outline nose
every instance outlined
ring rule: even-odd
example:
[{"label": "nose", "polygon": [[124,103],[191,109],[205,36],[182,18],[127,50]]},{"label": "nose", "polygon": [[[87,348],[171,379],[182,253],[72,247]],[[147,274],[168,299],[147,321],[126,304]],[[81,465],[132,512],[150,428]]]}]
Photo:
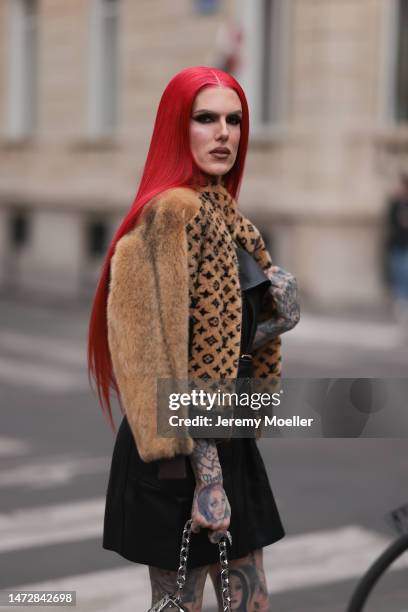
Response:
[{"label": "nose", "polygon": [[218,138],[224,140],[228,139],[229,135],[229,128],[225,118],[221,118],[218,127]]}]

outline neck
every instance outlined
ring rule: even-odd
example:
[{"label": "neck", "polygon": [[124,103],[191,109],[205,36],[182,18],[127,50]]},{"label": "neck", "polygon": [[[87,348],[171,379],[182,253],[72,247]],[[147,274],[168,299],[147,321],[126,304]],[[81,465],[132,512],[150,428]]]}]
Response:
[{"label": "neck", "polygon": [[197,182],[198,186],[202,187],[217,186],[224,186],[223,176],[221,175],[211,175],[202,173],[199,177]]}]

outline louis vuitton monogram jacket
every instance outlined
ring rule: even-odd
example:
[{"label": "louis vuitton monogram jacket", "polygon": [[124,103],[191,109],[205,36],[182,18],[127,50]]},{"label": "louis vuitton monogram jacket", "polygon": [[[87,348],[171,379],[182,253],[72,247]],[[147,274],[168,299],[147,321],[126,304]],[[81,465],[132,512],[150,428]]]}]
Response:
[{"label": "louis vuitton monogram jacket", "polygon": [[[119,389],[121,400],[141,458],[146,462],[192,452],[194,444],[192,437],[160,437],[157,433],[157,409],[156,387],[158,378],[189,379],[236,379],[240,345],[242,303],[238,271],[238,261],[234,245],[234,240],[250,253],[265,272],[273,264],[259,231],[238,209],[235,200],[223,185],[208,185],[197,190],[184,187],[174,188],[160,194],[145,205],[134,228],[118,241],[112,260],[107,310],[108,340],[114,375]],[[281,341],[278,336],[253,352],[254,377],[266,379],[280,377]],[[259,321],[269,318],[273,312],[273,303],[265,299]],[[194,332],[189,356],[189,320],[194,322]],[[187,416],[181,408],[177,416]]]}]

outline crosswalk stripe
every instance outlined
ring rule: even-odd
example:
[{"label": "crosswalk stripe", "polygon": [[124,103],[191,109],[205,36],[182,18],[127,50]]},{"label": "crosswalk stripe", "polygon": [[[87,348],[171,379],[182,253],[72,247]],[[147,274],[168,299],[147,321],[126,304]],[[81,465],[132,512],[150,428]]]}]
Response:
[{"label": "crosswalk stripe", "polygon": [[[270,577],[269,586],[273,592],[279,592],[306,587],[310,587],[353,578],[362,575],[376,558],[382,553],[392,540],[384,536],[356,525],[350,525],[333,529],[313,532],[285,538],[266,550],[264,562],[265,571]],[[394,563],[391,569],[396,570],[408,567],[408,559],[403,557]]]},{"label": "crosswalk stripe", "polygon": [[360,349],[367,348],[378,349],[384,351],[403,346],[406,342],[397,326],[393,324],[380,323],[376,324],[359,321],[335,319],[321,316],[315,316],[307,314],[303,316],[293,332],[285,335],[285,342],[288,346],[306,342],[310,342],[318,344],[331,344],[356,346]]},{"label": "crosswalk stripe", "polygon": [[86,361],[86,347],[62,337],[56,338],[23,333],[9,330],[0,330],[0,349],[5,349],[14,353],[22,354],[27,357],[42,358],[50,359],[54,363],[61,363],[82,368]]},{"label": "crosswalk stripe", "polygon": [[103,526],[104,498],[96,498],[83,501],[43,506],[32,509],[24,509],[5,514],[0,514],[0,553],[27,548],[50,545],[56,543],[77,541],[88,538],[95,538],[101,536]]},{"label": "crosswalk stripe", "polygon": [[[279,593],[328,584],[361,576],[390,542],[389,538],[356,525],[350,525],[338,528],[290,536],[264,549],[264,567],[270,594]],[[0,552],[36,546],[45,546],[52,543],[73,541],[91,537],[100,537],[102,532],[104,499],[97,498],[91,500],[19,511],[12,514],[0,516]],[[149,601],[148,575],[145,567],[134,564],[128,567],[47,581],[38,584],[20,585],[15,588],[46,590],[76,590],[79,610],[110,612],[119,609],[123,612],[138,609],[148,609]],[[209,579],[205,588],[205,604],[214,606],[217,602]],[[408,568],[408,559],[402,558],[393,564],[389,571]]]},{"label": "crosswalk stripe", "polygon": [[106,457],[79,457],[73,458],[69,457],[65,458],[58,454],[58,457],[52,456],[48,458],[42,458],[40,462],[35,462],[31,461],[30,464],[20,466],[6,470],[0,472],[0,487],[6,488],[25,487],[33,489],[43,489],[60,485],[66,485],[78,476],[107,472],[109,468],[110,458]]},{"label": "crosswalk stripe", "polygon": [[39,364],[32,361],[0,357],[0,378],[9,384],[34,387],[52,391],[68,391],[72,389],[81,390],[89,387],[85,372],[81,375],[68,372],[62,367],[56,367],[49,364]]},{"label": "crosswalk stripe", "polygon": [[31,444],[24,440],[12,437],[0,436],[0,457],[15,457],[27,455],[31,449]]},{"label": "crosswalk stripe", "polygon": [[[71,576],[61,579],[52,580],[27,586],[12,587],[13,589],[30,590],[45,590],[76,591],[76,609],[82,612],[131,612],[148,610],[151,602],[150,586],[147,567],[133,564],[129,567],[121,568]],[[13,611],[25,612],[26,608],[19,606],[13,606]],[[47,609],[40,606],[35,609],[41,611]]]}]

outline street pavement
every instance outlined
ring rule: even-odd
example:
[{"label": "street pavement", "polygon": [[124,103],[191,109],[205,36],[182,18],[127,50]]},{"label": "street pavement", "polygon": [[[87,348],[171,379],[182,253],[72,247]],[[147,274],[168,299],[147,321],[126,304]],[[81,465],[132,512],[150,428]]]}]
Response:
[{"label": "street pavement", "polygon": [[[86,340],[89,306],[69,305],[53,307],[44,304],[3,300],[0,304],[0,403],[1,409],[0,456],[0,589],[76,590],[78,611],[146,611],[150,603],[147,569],[101,548],[104,502],[114,435],[100,410],[86,375]],[[360,576],[395,537],[386,520],[389,511],[407,502],[408,445],[406,439],[272,439],[259,443],[287,536],[264,550],[264,562],[272,609],[281,612],[343,612]],[[304,313],[298,327],[283,338],[283,373],[289,377],[406,377],[408,346],[402,330],[386,316],[353,316]],[[403,612],[408,610],[407,554],[391,568],[374,593],[368,612]],[[205,591],[205,612],[216,612],[215,597],[208,579]],[[116,424],[122,418],[116,404]]]}]

